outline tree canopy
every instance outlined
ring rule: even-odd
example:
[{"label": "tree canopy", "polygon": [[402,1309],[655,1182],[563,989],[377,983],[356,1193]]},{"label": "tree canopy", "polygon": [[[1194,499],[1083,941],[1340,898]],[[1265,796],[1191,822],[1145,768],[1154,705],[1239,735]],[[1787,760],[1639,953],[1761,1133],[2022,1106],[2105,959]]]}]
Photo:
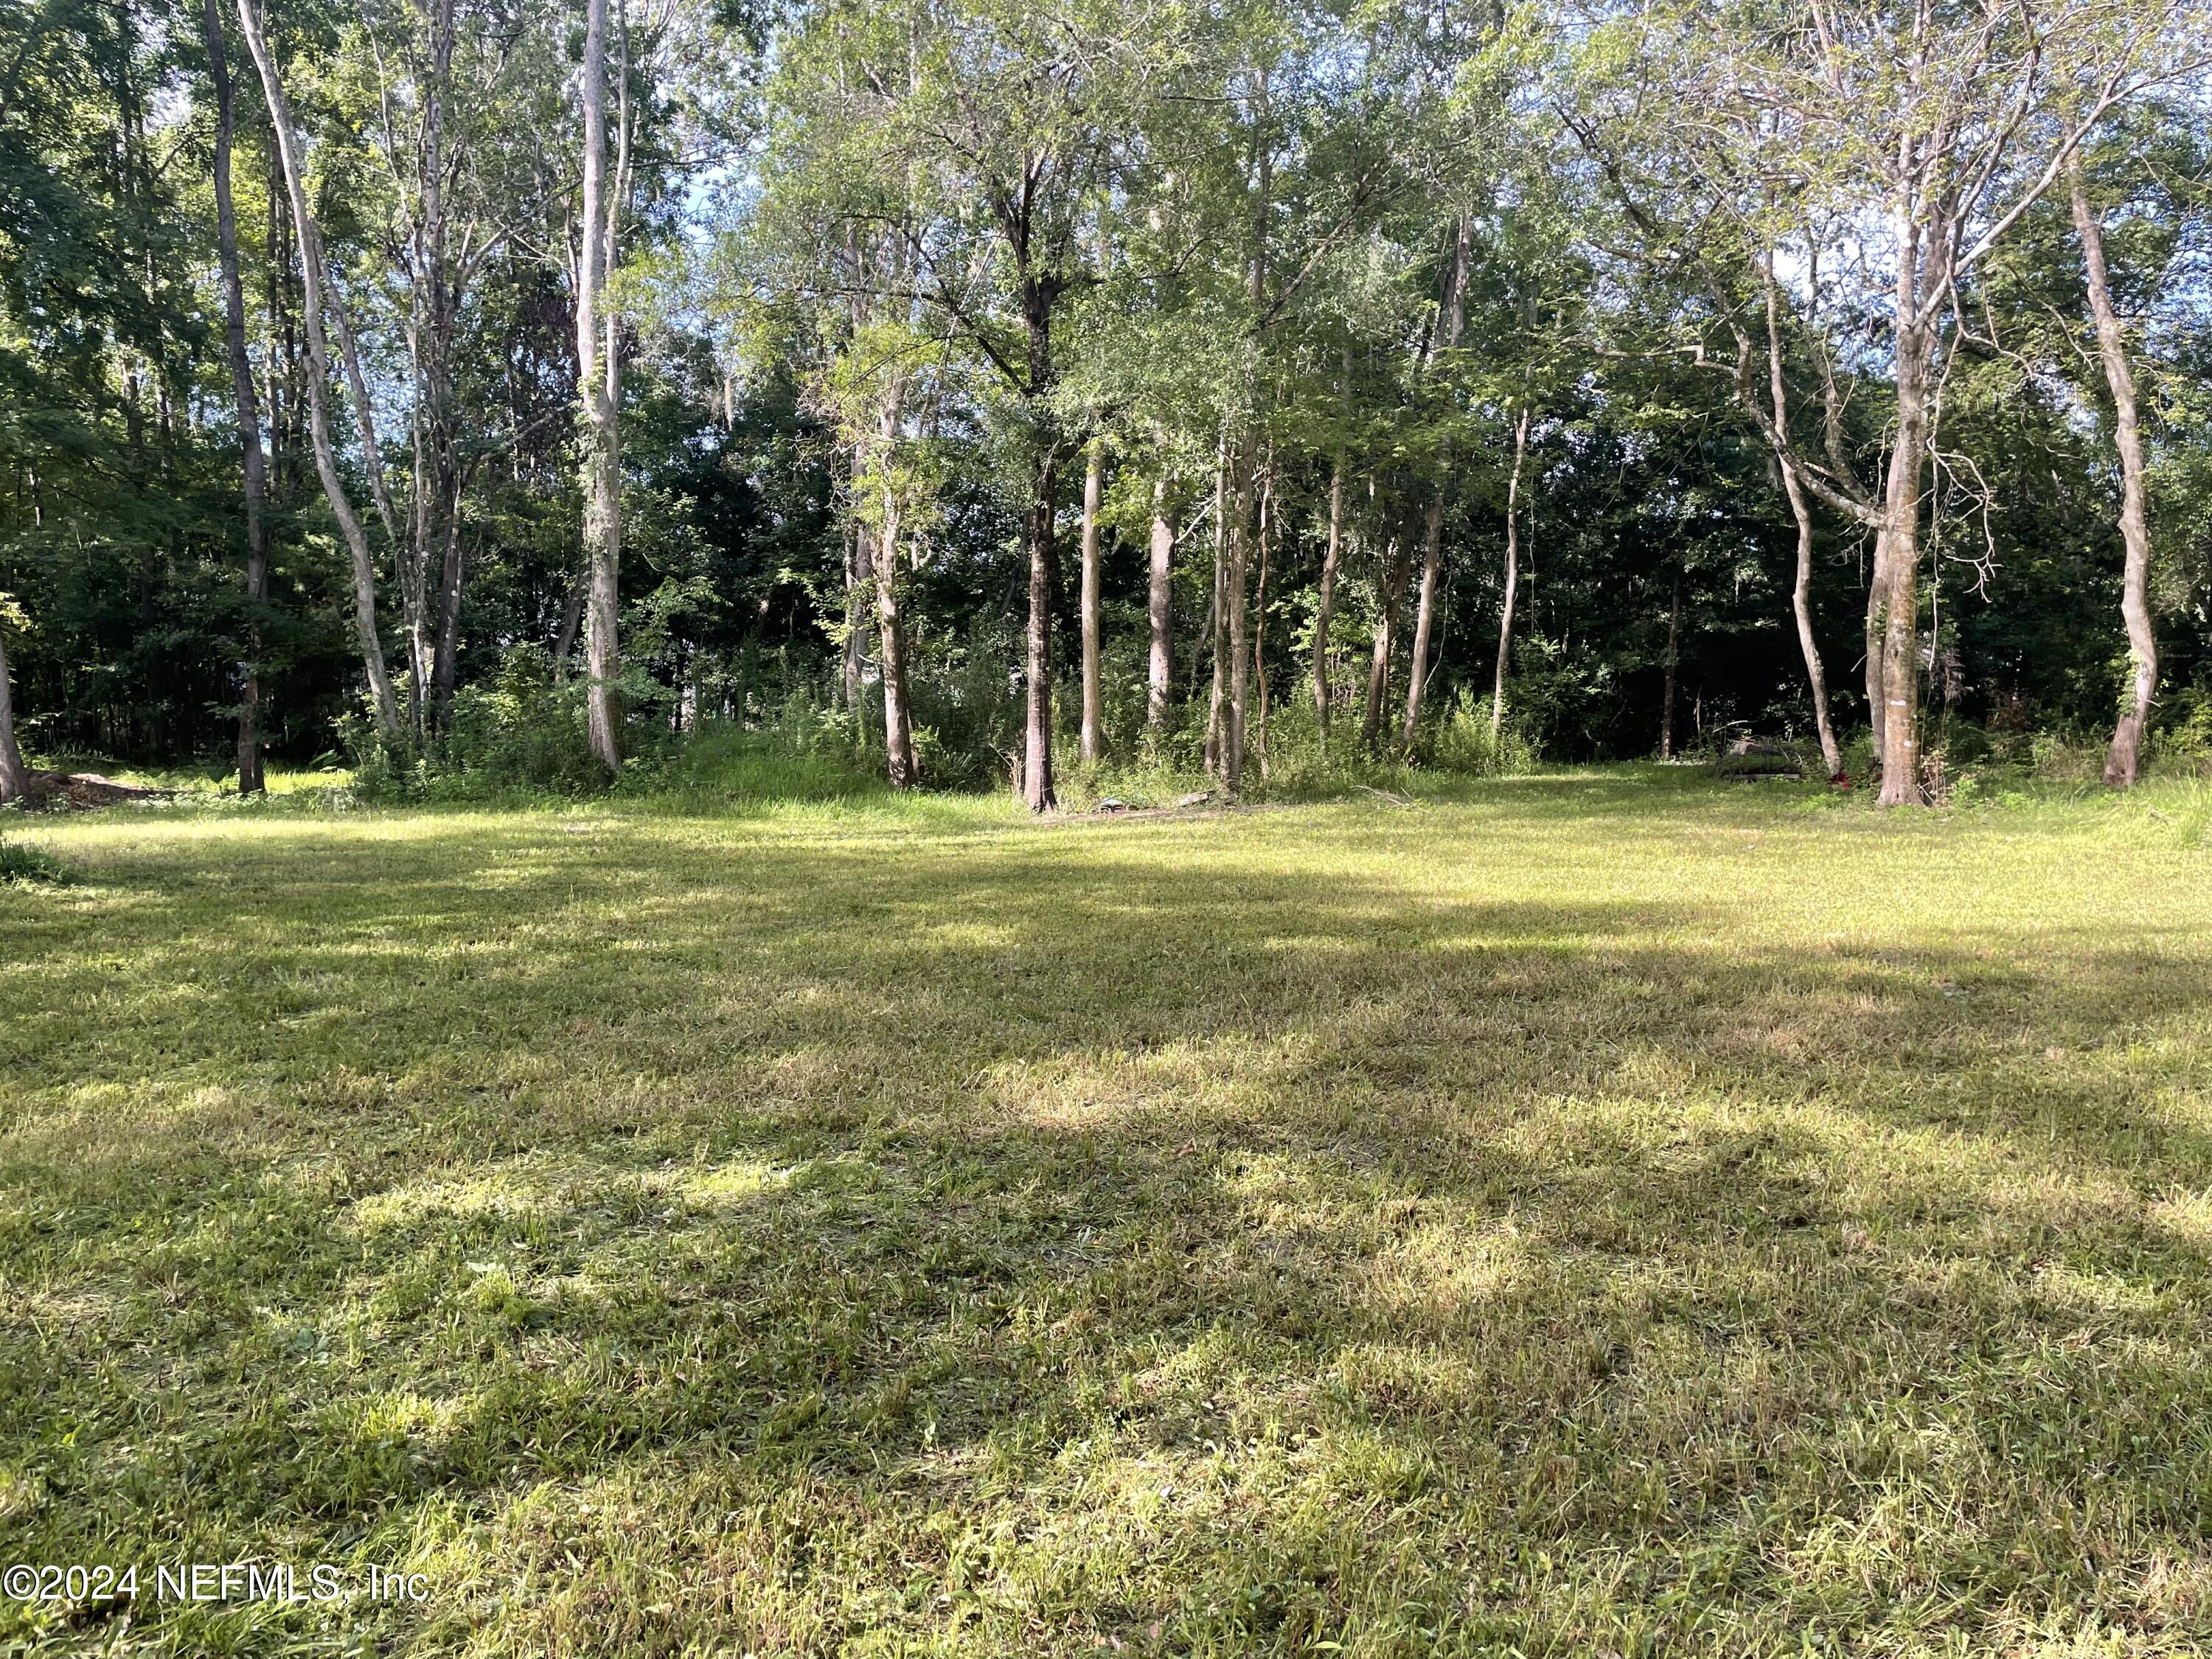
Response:
[{"label": "tree canopy", "polygon": [[1817,746],[1823,769],[1918,801],[1974,746],[2043,730],[2108,744],[2112,782],[2212,737],[2212,21],[2195,0],[1791,0],[1784,4],[1285,5],[1269,0],[756,3],[386,0],[337,9],[287,0],[26,0],[0,33],[0,732],[31,755],[234,763],[252,789],[263,753],[418,777],[489,768],[581,788],[711,726],[762,726],[801,709],[900,786],[1007,787],[1048,808],[1071,765],[1202,768],[1233,795],[1295,753],[1437,760],[1451,744],[1515,744],[1559,759],[1677,753],[1746,734]]}]

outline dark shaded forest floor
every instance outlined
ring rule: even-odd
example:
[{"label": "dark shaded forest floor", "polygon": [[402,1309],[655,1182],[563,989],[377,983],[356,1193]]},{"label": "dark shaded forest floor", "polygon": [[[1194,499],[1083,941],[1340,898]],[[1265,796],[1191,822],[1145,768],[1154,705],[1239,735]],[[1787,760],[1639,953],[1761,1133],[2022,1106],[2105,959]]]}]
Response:
[{"label": "dark shaded forest floor", "polygon": [[[1424,803],[1032,825],[994,800],[694,817],[640,810],[216,815],[143,810],[27,826],[81,881],[0,890],[0,1561],[138,1565],[136,1602],[0,1604],[0,1637],[39,1652],[614,1654],[2183,1654],[2212,1626],[2212,796],[2179,784],[2140,799],[1884,817],[1794,786],[1723,787],[1640,769],[1510,780]],[[422,1573],[422,1601],[164,1605],[155,1566],[245,1560]]]}]

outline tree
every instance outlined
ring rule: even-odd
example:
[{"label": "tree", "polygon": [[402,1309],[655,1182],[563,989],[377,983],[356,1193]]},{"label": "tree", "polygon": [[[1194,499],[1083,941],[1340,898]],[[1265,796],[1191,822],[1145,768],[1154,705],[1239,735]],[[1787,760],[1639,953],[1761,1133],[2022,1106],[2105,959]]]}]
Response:
[{"label": "tree", "polygon": [[[262,82],[291,210],[302,279],[302,314],[312,442],[319,477],[352,557],[356,637],[378,724],[389,735],[402,729],[378,628],[375,569],[366,534],[338,472],[329,423],[329,352],[324,322],[327,272],[321,235],[307,197],[297,135],[278,71],[267,44],[254,0],[239,0],[240,25]],[[355,372],[356,408],[366,429],[369,417],[367,398]],[[374,477],[376,464],[372,433],[366,459]]]},{"label": "tree", "polygon": [[1081,717],[1079,757],[1086,764],[1097,764],[1103,757],[1103,694],[1101,654],[1101,582],[1099,514],[1103,477],[1104,451],[1103,442],[1095,439],[1087,447],[1079,539],[1080,563],[1079,617]]},{"label": "tree", "polygon": [[[1425,552],[1409,665],[1402,740],[1410,752],[1417,733],[1430,665],[1431,636],[1441,573],[1443,520],[1446,504],[1446,483],[1440,477],[1431,501],[1425,538]],[[1455,219],[1437,331],[1437,349],[1448,353],[1457,345],[1463,324],[1469,250],[1469,226],[1463,214]],[[1510,587],[1509,583],[1506,629],[1501,631],[1501,646],[1510,627]],[[1519,453],[1516,449],[1516,482],[1517,485]],[[1501,708],[1503,684],[1501,665],[1500,692]],[[1511,534],[1509,507],[1509,545]],[[1525,440],[1525,411],[1522,435]]]},{"label": "tree", "polygon": [[2123,502],[2118,521],[2125,548],[2122,610],[2130,649],[2129,696],[2111,741],[2104,776],[2108,786],[2130,788],[2137,781],[2143,738],[2157,684],[2157,651],[2148,599],[2149,549],[2143,453],[2134,380],[2126,352],[2122,325],[2113,302],[2100,221],[2090,200],[2077,154],[2068,158],[2067,173],[2071,215],[2081,241],[2087,287],[2101,362],[2114,406],[2114,443],[2121,464]]},{"label": "tree", "polygon": [[21,609],[9,595],[0,592],[0,805],[19,800],[28,793],[28,775],[18,743],[15,721],[11,674],[5,645],[9,630],[23,626]]},{"label": "tree", "polygon": [[1491,721],[1493,733],[1502,730],[1504,720],[1510,657],[1518,589],[1520,562],[1518,532],[1521,484],[1532,412],[1524,404],[1516,422],[1512,465],[1509,476],[1506,502],[1504,567],[1498,650],[1495,665]]},{"label": "tree", "polygon": [[[1759,9],[1656,7],[1595,29],[1583,103],[1568,117],[1656,254],[1692,269],[1735,345],[1731,366],[1742,408],[1810,493],[1876,534],[1868,615],[1868,690],[1882,769],[1882,805],[1920,799],[1917,667],[1924,475],[1934,453],[1940,355],[1958,290],[2053,183],[2081,142],[2116,108],[2178,74],[2193,56],[2168,47],[2182,27],[2168,9],[2073,0],[2045,12],[2012,0],[1956,13],[1921,0],[1810,1],[1778,17]],[[1786,245],[1807,270],[1870,271],[1857,308],[1884,307],[1893,416],[1880,486],[1863,484],[1838,443],[1814,459],[1759,400],[1756,349],[1741,313],[1747,272]]]},{"label": "tree", "polygon": [[585,515],[582,529],[589,571],[585,622],[588,671],[587,728],[592,753],[610,771],[622,764],[622,717],[618,686],[619,568],[621,551],[620,359],[611,315],[603,343],[601,310],[605,277],[613,266],[617,251],[617,195],[608,181],[605,104],[607,0],[587,0],[580,84],[582,162],[581,204],[575,254],[575,328],[579,396],[584,434]]},{"label": "tree", "polygon": [[216,116],[212,181],[217,222],[219,265],[223,299],[226,337],[241,453],[247,558],[245,576],[248,655],[242,679],[237,739],[237,766],[240,793],[255,793],[264,789],[261,726],[260,609],[267,602],[269,550],[264,513],[264,466],[258,398],[248,352],[231,177],[234,115],[228,61],[218,0],[204,0],[203,25]]}]

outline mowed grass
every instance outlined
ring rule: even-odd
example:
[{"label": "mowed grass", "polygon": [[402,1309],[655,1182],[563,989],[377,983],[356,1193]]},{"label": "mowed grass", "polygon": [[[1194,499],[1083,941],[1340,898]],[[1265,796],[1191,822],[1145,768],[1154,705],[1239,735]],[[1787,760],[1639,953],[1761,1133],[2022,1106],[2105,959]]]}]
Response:
[{"label": "mowed grass", "polygon": [[424,1573],[422,1604],[0,1606],[0,1638],[41,1652],[408,1654],[2190,1654],[2212,1630],[2212,864],[2203,794],[1887,818],[1781,786],[1721,786],[1652,770],[1508,781],[1431,802],[1031,825],[990,802],[690,817],[635,810],[236,816],[127,812],[30,828],[82,880],[0,894],[0,1561],[325,1563]]}]

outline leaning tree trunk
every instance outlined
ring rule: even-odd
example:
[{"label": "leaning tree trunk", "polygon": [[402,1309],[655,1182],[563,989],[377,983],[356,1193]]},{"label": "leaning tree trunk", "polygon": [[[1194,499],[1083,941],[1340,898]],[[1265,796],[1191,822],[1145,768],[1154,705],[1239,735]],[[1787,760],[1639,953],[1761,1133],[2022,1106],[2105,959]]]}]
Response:
[{"label": "leaning tree trunk", "polygon": [[583,133],[581,223],[579,231],[576,301],[579,389],[586,431],[584,536],[589,570],[586,610],[587,723],[590,747],[601,764],[611,769],[620,767],[622,714],[616,680],[618,672],[618,579],[620,549],[619,443],[616,397],[620,384],[614,351],[608,349],[603,363],[599,309],[608,261],[614,251],[611,192],[607,187],[605,104],[607,0],[587,0],[581,80]]},{"label": "leaning tree trunk", "polygon": [[2116,445],[2122,465],[2123,498],[2119,523],[2125,549],[2122,610],[2130,653],[2130,700],[2118,720],[2108,753],[2104,781],[2113,787],[2130,787],[2137,781],[2143,739],[2157,681],[2156,643],[2147,597],[2149,553],[2145,485],[2145,466],[2132,373],[2125,355],[2121,323],[2114,307],[2099,222],[2088,202],[2078,156],[2070,161],[2069,173],[2073,217],[2082,244],[2088,293],[2106,375],[2114,404]]},{"label": "leaning tree trunk", "polygon": [[1081,719],[1079,756],[1085,764],[1096,764],[1102,757],[1103,714],[1101,654],[1101,563],[1098,517],[1103,485],[1103,443],[1096,440],[1090,445],[1086,465],[1081,515],[1079,623],[1081,661]]},{"label": "leaning tree trunk", "polygon": [[1167,478],[1164,476],[1155,482],[1150,542],[1149,605],[1150,639],[1147,726],[1157,732],[1166,720],[1171,681],[1172,560],[1176,539],[1174,514],[1169,500]]},{"label": "leaning tree trunk", "polygon": [[235,107],[218,0],[204,0],[203,21],[216,112],[213,180],[228,347],[241,449],[247,556],[245,576],[246,655],[242,680],[236,750],[240,795],[264,790],[260,714],[263,696],[260,672],[262,609],[267,599],[268,548],[264,512],[264,469],[258,401],[247,346],[231,175]]},{"label": "leaning tree trunk", "polygon": [[6,653],[4,634],[0,634],[0,805],[22,799],[28,792],[28,775],[18,745],[13,714],[10,672]]},{"label": "leaning tree trunk", "polygon": [[351,556],[356,599],[355,617],[356,635],[380,726],[389,736],[397,736],[402,727],[382,649],[376,617],[375,571],[364,529],[348,497],[336,465],[329,418],[330,360],[324,325],[324,260],[319,232],[310,209],[289,105],[252,0],[240,0],[240,24],[264,87],[298,245],[301,272],[301,303],[312,446],[320,482]]},{"label": "leaning tree trunk", "polygon": [[1319,588],[1312,664],[1312,685],[1318,730],[1322,747],[1326,751],[1330,712],[1330,689],[1328,673],[1328,643],[1333,622],[1336,584],[1340,572],[1343,540],[1345,474],[1346,458],[1345,447],[1340,444],[1332,467],[1328,537]]},{"label": "leaning tree trunk", "polygon": [[[1785,441],[1775,443],[1775,459],[1798,532],[1797,555],[1792,595],[1792,609],[1810,689],[1816,727],[1827,775],[1832,781],[1843,776],[1840,751],[1832,724],[1825,671],[1813,627],[1810,599],[1814,546],[1814,523],[1794,454]],[[1780,333],[1778,299],[1770,258],[1761,267],[1765,295],[1770,392],[1775,434],[1786,440],[1790,416]]]},{"label": "leaning tree trunk", "polygon": [[1518,495],[1530,422],[1530,410],[1524,405],[1516,425],[1514,460],[1509,480],[1506,534],[1498,648],[1495,669],[1492,725],[1493,734],[1502,730],[1505,710],[1511,636],[1516,604],[1520,560],[1517,537]]},{"label": "leaning tree trunk", "polygon": [[1814,631],[1810,599],[1814,549],[1814,526],[1810,509],[1793,464],[1785,459],[1779,463],[1785,489],[1796,523],[1798,538],[1796,569],[1792,592],[1792,609],[1811,695],[1818,738],[1828,777],[1832,781],[1843,776],[1842,757],[1831,719],[1825,672]]}]

